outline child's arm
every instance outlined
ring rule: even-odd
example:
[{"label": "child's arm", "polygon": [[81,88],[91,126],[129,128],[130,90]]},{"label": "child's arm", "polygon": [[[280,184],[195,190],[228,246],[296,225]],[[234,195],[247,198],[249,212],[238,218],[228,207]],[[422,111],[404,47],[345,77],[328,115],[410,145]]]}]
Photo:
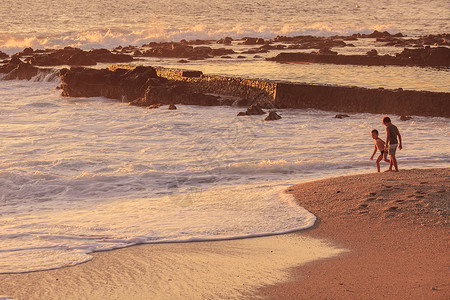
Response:
[{"label": "child's arm", "polygon": [[399,150],[403,149],[402,148],[402,140],[399,130],[397,130],[397,133],[399,141]]},{"label": "child's arm", "polygon": [[375,148],[373,153],[370,159],[373,160],[373,158],[377,151],[377,148],[375,144]]}]

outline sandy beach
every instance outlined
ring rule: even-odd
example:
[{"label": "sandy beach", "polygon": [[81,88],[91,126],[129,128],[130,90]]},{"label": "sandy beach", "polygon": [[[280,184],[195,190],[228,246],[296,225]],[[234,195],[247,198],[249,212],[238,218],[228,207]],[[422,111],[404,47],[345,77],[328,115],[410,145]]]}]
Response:
[{"label": "sandy beach", "polygon": [[92,261],[80,265],[53,270],[18,274],[0,274],[0,299],[213,299],[217,298],[320,299],[444,299],[450,298],[449,283],[449,232],[448,228],[450,168],[401,170],[397,173],[378,173],[341,177],[300,184],[288,189],[287,193],[293,193],[299,204],[318,216],[317,224],[311,229],[284,235],[228,241],[167,244],[141,245],[112,251],[95,253]]}]

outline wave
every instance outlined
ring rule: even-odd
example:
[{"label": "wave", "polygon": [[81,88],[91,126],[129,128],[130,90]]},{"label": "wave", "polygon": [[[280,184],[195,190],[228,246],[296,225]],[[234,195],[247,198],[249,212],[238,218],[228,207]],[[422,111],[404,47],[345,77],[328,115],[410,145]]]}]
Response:
[{"label": "wave", "polygon": [[33,82],[54,82],[58,83],[61,82],[59,75],[59,70],[55,69],[46,69],[42,70],[39,70],[37,75],[31,78],[30,81]]},{"label": "wave", "polygon": [[267,39],[271,39],[279,35],[288,36],[310,35],[319,36],[348,35],[356,33],[370,33],[375,30],[382,31],[397,32],[397,29],[391,25],[375,25],[369,28],[337,28],[330,26],[325,23],[315,23],[307,27],[301,27],[291,24],[276,28],[267,26],[237,26],[217,29],[204,24],[199,24],[193,27],[178,27],[170,26],[162,28],[158,27],[143,28],[134,30],[116,28],[116,29],[109,28],[76,32],[67,32],[46,36],[39,35],[31,36],[27,36],[11,34],[0,34],[0,49],[9,54],[13,54],[18,52],[27,47],[32,47],[33,49],[54,48],[62,48],[67,46],[76,47],[87,50],[94,48],[106,48],[111,49],[121,45],[132,45],[139,46],[151,42],[160,42],[201,39],[206,40],[210,39],[215,40],[228,36],[237,39],[245,37],[258,37]]}]

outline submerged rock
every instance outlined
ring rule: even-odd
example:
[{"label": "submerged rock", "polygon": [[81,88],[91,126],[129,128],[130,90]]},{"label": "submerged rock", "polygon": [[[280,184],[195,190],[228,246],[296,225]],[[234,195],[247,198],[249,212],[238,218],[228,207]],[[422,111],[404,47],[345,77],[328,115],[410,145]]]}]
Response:
[{"label": "submerged rock", "polygon": [[350,117],[349,115],[345,114],[338,114],[333,118],[336,118],[340,119]]},{"label": "submerged rock", "polygon": [[174,104],[170,104],[168,108],[168,110],[177,110],[177,108]]},{"label": "submerged rock", "polygon": [[407,116],[403,115],[398,118],[402,121],[407,121],[412,119],[412,117],[411,116]]},{"label": "submerged rock", "polygon": [[264,110],[257,104],[253,104],[245,111],[247,112],[240,112],[236,115],[238,116],[255,115],[260,115],[265,114]]},{"label": "submerged rock", "polygon": [[282,118],[282,117],[278,115],[275,111],[270,111],[268,115],[265,119],[265,121],[267,121],[278,120]]}]

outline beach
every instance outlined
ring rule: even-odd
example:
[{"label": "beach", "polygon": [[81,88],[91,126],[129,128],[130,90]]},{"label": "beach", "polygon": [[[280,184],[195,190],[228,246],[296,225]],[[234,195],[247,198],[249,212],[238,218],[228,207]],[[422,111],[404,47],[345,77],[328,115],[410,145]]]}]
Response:
[{"label": "beach", "polygon": [[[403,0],[389,2],[357,1],[271,1],[180,1],[174,5],[156,0],[138,1],[79,0],[22,2],[4,0],[0,2],[0,281],[0,300],[23,299],[449,299],[448,239],[450,144],[450,34],[446,0],[420,3]],[[372,132],[377,129],[381,140],[393,145],[381,120],[388,115],[401,134],[398,156],[399,173],[376,173]],[[381,170],[389,168],[385,160],[381,162]]]},{"label": "beach", "polygon": [[74,299],[78,298],[93,299],[165,299],[259,298],[278,299],[383,299],[389,298],[406,299],[449,299],[448,245],[449,181],[449,168],[401,170],[397,173],[379,173],[343,176],[300,184],[288,189],[286,193],[292,193],[299,204],[319,217],[313,228],[283,235],[236,240],[206,242],[141,245],[110,251],[93,253],[93,260],[79,265],[53,270],[16,274],[0,274],[0,294],[7,299]]}]

